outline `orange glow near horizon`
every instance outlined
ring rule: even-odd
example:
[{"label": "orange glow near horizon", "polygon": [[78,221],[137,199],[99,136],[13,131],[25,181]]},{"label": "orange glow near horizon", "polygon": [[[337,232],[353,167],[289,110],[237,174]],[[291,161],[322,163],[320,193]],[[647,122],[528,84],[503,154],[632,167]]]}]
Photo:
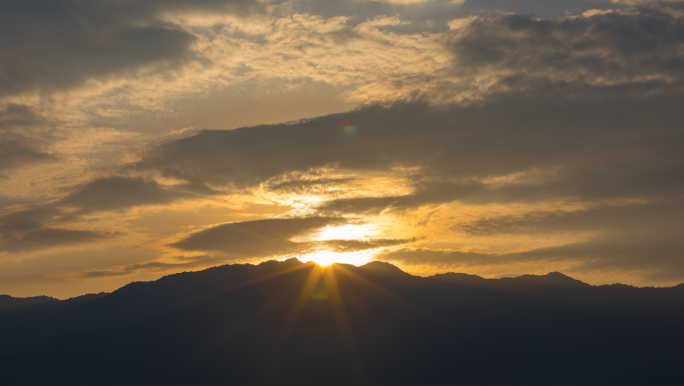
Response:
[{"label": "orange glow near horizon", "polygon": [[323,267],[336,263],[357,265],[362,265],[370,262],[377,252],[373,250],[341,253],[328,250],[318,250],[320,251],[300,256],[299,260],[303,262],[313,262]]},{"label": "orange glow near horizon", "polygon": [[[379,251],[375,249],[346,252],[337,252],[326,247],[322,247],[314,252],[298,256],[299,260],[303,262],[314,262],[321,266],[328,266],[334,263],[361,265],[368,263]],[[331,240],[343,240],[354,241],[365,240],[374,235],[377,231],[374,227],[367,225],[358,225],[348,224],[343,226],[327,226],[305,240],[307,241],[318,242],[323,242]]]}]

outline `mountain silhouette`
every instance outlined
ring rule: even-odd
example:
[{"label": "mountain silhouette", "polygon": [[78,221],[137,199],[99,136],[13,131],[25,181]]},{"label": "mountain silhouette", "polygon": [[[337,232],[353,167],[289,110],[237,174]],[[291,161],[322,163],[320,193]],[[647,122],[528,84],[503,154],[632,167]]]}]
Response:
[{"label": "mountain silhouette", "polygon": [[14,298],[8,295],[0,295],[0,310],[16,308],[35,305],[55,302],[59,302],[58,299],[46,296],[39,296],[23,298]]},{"label": "mountain silhouette", "polygon": [[388,263],[375,262],[359,267],[338,263],[326,268],[293,259],[281,262],[272,261],[256,265],[228,265],[167,276],[153,282],[134,282],[108,294],[100,294],[67,300],[0,298],[0,368],[0,384],[314,384],[684,384],[681,368],[684,358],[684,285],[667,288],[640,288],[623,285],[591,286],[557,272],[492,280],[457,272],[417,278]]}]

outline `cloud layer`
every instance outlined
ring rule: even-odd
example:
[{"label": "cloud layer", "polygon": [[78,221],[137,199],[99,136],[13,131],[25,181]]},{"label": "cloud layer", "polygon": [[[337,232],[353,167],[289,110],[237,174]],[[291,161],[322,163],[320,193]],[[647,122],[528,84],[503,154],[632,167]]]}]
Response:
[{"label": "cloud layer", "polygon": [[684,282],[681,212],[684,183],[683,129],[684,3],[680,1],[606,1],[572,0],[535,4],[522,0],[438,1],[204,1],[30,1],[0,1],[0,264],[8,279],[26,273],[31,260],[36,267],[69,251],[108,256],[123,248],[140,261],[75,262],[52,275],[50,280],[82,281],[95,288],[101,280],[200,268],[229,261],[245,262],[294,256],[388,260],[421,275],[456,269],[487,275],[565,270],[588,282],[626,281],[633,285]]},{"label": "cloud layer", "polygon": [[32,92],[49,93],[73,89],[91,81],[102,81],[108,78],[134,74],[138,71],[167,71],[185,65],[188,61],[200,59],[192,50],[192,46],[197,40],[196,36],[164,20],[169,14],[227,14],[247,15],[259,11],[260,3],[248,0],[195,2],[180,0],[166,2],[153,0],[142,3],[101,0],[96,2],[68,0],[47,1],[32,0],[28,1],[4,1],[0,3],[0,77],[0,97]]}]

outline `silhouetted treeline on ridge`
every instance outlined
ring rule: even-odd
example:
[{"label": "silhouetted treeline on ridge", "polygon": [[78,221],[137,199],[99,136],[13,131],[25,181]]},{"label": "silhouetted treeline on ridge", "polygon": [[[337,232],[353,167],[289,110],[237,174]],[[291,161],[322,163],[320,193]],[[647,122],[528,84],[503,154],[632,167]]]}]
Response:
[{"label": "silhouetted treeline on ridge", "polygon": [[424,278],[410,275],[389,264],[376,262],[360,267],[336,264],[326,268],[293,260],[252,265],[227,265],[199,271],[170,275],[153,282],[134,282],[110,294],[91,295],[62,301],[46,297],[23,299],[0,297],[0,384],[249,384],[253,383],[491,384],[684,384],[681,366],[684,361],[684,285],[667,288],[639,288],[623,285],[592,286],[558,273],[488,280],[472,275],[450,273]]}]

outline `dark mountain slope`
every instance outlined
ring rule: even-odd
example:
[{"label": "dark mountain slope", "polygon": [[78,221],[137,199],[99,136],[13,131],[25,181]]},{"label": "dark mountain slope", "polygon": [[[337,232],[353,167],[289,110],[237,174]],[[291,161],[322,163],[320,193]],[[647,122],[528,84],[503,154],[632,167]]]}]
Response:
[{"label": "dark mountain slope", "polygon": [[8,295],[0,295],[0,310],[3,310],[28,306],[55,302],[59,302],[58,299],[46,296],[39,296],[23,298],[15,298]]},{"label": "dark mountain slope", "polygon": [[0,354],[10,352],[17,351],[18,347],[11,345],[7,338],[10,334],[14,335],[20,331],[24,326],[31,325],[51,316],[59,312],[75,308],[106,295],[108,293],[100,293],[98,294],[88,294],[64,300],[61,300],[46,296],[40,296],[25,298],[16,298],[6,295],[0,295],[0,331],[5,332],[0,334]]},{"label": "dark mountain slope", "polygon": [[291,260],[261,264],[222,266],[199,272],[171,275],[154,282],[133,283],[97,300],[54,314],[15,331],[16,341],[38,335],[26,351],[12,353],[1,359],[2,384],[162,384],[333,383],[412,384],[683,384],[684,378],[679,370],[683,354],[684,288],[638,288],[626,286],[590,286],[558,273],[502,279],[486,279],[460,274],[447,274],[426,278],[411,276],[386,263],[374,263],[361,267],[338,265],[325,269]]}]

